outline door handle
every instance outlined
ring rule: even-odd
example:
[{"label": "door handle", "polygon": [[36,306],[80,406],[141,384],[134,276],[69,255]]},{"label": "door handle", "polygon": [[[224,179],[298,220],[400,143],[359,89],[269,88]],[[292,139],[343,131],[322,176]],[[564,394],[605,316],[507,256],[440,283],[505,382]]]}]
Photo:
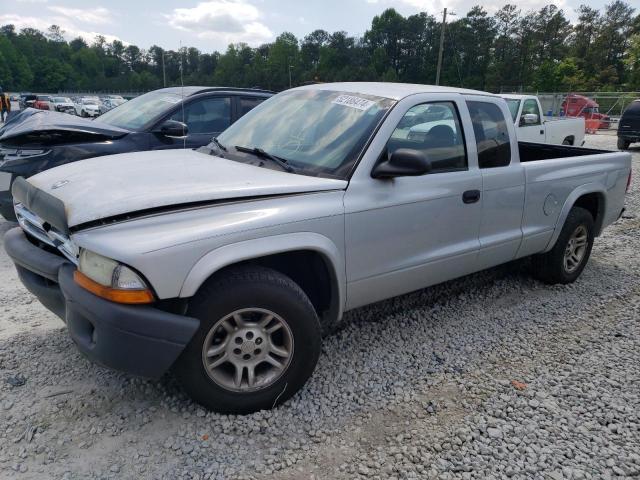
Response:
[{"label": "door handle", "polygon": [[479,190],[470,190],[463,192],[462,198],[463,202],[463,203],[468,204],[475,203],[479,201],[481,195]]}]

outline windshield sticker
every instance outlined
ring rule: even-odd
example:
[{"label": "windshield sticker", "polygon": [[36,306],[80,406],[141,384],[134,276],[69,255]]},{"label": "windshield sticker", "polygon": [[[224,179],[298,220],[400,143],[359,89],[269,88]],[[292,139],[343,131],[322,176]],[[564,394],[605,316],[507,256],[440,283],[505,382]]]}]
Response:
[{"label": "windshield sticker", "polygon": [[167,97],[169,96],[159,99],[162,101],[169,103],[175,104],[180,102],[180,97]]},{"label": "windshield sticker", "polygon": [[360,97],[349,95],[341,95],[336,98],[332,103],[358,109],[363,111],[368,109],[377,102]]}]

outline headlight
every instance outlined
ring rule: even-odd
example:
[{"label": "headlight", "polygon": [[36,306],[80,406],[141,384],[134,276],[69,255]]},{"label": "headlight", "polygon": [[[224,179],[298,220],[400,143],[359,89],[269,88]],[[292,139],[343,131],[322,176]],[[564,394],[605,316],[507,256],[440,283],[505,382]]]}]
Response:
[{"label": "headlight", "polygon": [[137,273],[127,266],[108,258],[85,249],[82,249],[80,253],[78,269],[74,274],[74,280],[82,287],[99,296],[115,302],[124,303],[150,303],[154,301],[154,295],[146,283]]}]

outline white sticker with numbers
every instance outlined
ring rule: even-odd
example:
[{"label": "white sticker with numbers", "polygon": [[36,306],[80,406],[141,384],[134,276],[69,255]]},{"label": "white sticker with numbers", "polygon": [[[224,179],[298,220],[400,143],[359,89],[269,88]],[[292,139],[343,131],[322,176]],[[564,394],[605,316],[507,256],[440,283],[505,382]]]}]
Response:
[{"label": "white sticker with numbers", "polygon": [[376,102],[363,98],[355,96],[342,94],[335,99],[331,103],[358,109],[363,111],[368,109],[376,103]]}]

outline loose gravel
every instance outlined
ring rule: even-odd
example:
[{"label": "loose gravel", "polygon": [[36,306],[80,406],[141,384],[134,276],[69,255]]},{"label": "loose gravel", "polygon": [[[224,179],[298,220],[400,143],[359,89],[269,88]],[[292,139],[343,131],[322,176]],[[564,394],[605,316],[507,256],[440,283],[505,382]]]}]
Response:
[{"label": "loose gravel", "polygon": [[[303,391],[280,408],[242,417],[211,414],[187,399],[170,376],[154,382],[107,370],[89,362],[76,351],[62,324],[23,289],[4,250],[0,250],[0,412],[0,478],[56,478],[69,479],[179,478],[190,479],[342,479],[483,478],[545,479],[640,478],[640,257],[640,190],[636,185],[628,197],[628,214],[597,239],[590,261],[578,283],[566,286],[547,286],[530,279],[526,262],[518,262],[351,312],[343,329],[325,339],[318,369]],[[615,149],[615,136],[589,136],[588,145]],[[634,149],[634,170],[640,172],[640,148]],[[0,234],[12,226],[3,221]]]}]

